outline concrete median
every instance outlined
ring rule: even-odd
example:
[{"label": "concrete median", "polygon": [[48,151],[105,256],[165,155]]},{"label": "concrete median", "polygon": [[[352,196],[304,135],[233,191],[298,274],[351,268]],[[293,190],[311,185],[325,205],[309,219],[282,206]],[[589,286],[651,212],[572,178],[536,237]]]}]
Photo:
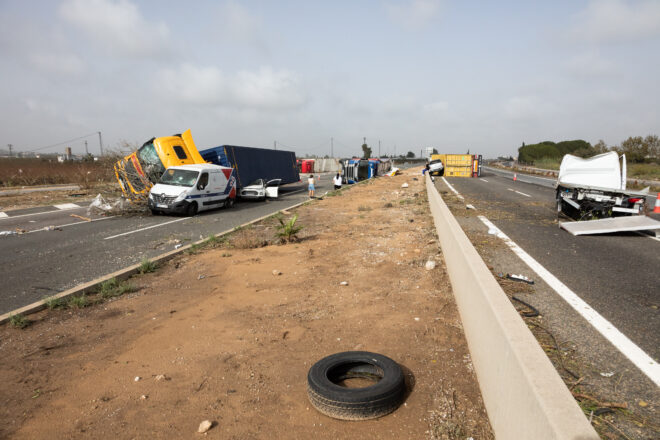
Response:
[{"label": "concrete median", "polygon": [[491,424],[497,438],[506,439],[560,439],[565,440],[600,439],[591,426],[553,366],[457,222],[440,196],[430,178],[426,176],[426,181],[429,203],[462,322],[476,374]]}]

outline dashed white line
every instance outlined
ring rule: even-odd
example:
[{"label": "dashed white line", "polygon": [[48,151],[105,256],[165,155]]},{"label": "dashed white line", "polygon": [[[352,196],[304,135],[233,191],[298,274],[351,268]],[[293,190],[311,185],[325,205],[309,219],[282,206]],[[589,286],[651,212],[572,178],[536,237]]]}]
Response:
[{"label": "dashed white line", "polygon": [[496,235],[535,272],[561,297],[602,335],[658,386],[660,386],[660,365],[622,333],[611,323],[601,315],[521,248],[484,216],[477,217]]},{"label": "dashed white line", "polygon": [[66,210],[79,208],[81,207],[77,205],[72,203],[66,203],[64,204],[54,205],[54,207],[60,210]]},{"label": "dashed white line", "polygon": [[488,183],[488,180],[482,178],[481,180]]},{"label": "dashed white line", "polygon": [[161,223],[147,227],[123,233],[108,237],[104,238],[104,240],[106,240],[128,235],[146,230],[158,227],[167,225],[173,223],[189,219],[190,217],[186,217],[178,219],[167,222]]},{"label": "dashed white line", "polygon": [[521,192],[519,191],[513,191],[519,194],[524,196],[529,197],[531,198],[532,196]]},{"label": "dashed white line", "polygon": [[[83,221],[77,222],[61,225],[53,226],[53,228],[60,228],[72,226],[82,224],[101,221],[109,219],[116,217],[117,216],[108,216],[110,217],[106,217],[95,219],[90,220],[92,221]],[[51,230],[50,227],[45,227],[43,228],[30,231],[26,233],[31,233],[49,231]]]},{"label": "dashed white line", "polygon": [[[46,211],[34,213],[24,214],[12,216],[0,216],[0,219],[13,219],[31,216],[49,214],[58,213],[61,211],[59,210],[52,210],[50,211]],[[87,209],[84,207],[76,206],[76,208],[81,209]],[[69,208],[72,209],[74,208]]]}]

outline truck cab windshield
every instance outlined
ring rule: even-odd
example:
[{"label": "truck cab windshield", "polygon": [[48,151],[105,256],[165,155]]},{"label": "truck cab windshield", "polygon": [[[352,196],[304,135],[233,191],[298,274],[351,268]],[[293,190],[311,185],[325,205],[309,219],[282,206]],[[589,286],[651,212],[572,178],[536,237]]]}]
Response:
[{"label": "truck cab windshield", "polygon": [[188,187],[192,187],[196,182],[199,175],[198,171],[175,169],[168,169],[162,176],[159,183],[168,185]]},{"label": "truck cab windshield", "polygon": [[142,165],[143,170],[149,179],[153,181],[157,181],[165,170],[161,160],[158,155],[152,142],[145,145],[138,150],[138,157]]}]

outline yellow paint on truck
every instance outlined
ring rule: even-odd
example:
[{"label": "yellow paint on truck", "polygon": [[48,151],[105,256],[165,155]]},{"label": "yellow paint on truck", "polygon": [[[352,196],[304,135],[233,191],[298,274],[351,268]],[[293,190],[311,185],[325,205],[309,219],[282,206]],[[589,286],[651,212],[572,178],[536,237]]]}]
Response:
[{"label": "yellow paint on truck", "polygon": [[124,194],[129,197],[146,196],[153,185],[157,183],[164,171],[171,166],[208,163],[201,156],[194,143],[190,130],[181,134],[172,136],[153,138],[145,143],[138,149],[117,162],[114,167],[116,176]]},{"label": "yellow paint on truck", "polygon": [[473,156],[466,154],[435,154],[431,156],[431,160],[441,159],[444,165],[444,176],[449,177],[471,177],[472,175]]}]

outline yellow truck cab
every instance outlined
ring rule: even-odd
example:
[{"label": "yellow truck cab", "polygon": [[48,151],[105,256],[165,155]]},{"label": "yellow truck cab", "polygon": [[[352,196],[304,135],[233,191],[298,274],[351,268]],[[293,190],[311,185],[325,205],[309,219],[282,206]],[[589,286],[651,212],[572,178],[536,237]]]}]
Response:
[{"label": "yellow truck cab", "polygon": [[173,136],[153,138],[146,142],[137,150],[117,162],[114,167],[115,173],[124,194],[129,197],[146,196],[153,185],[158,182],[167,168],[180,165],[201,164],[207,163],[201,156],[194,143],[190,130]]}]

